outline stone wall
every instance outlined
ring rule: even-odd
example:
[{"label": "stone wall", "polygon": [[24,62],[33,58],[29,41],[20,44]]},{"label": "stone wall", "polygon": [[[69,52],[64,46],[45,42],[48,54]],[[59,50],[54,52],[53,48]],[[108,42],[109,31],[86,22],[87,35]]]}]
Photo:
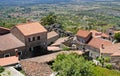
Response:
[{"label": "stone wall", "polygon": [[15,56],[16,55],[15,50],[16,49],[18,49],[18,51],[22,51],[22,55],[21,56],[22,58],[26,58],[26,54],[25,47],[18,47],[20,48],[9,49],[11,50],[6,50],[0,53],[0,58],[4,58],[4,55],[9,53],[11,57],[12,56]]},{"label": "stone wall", "polygon": [[111,58],[111,62],[114,63],[119,63],[120,65],[120,56],[112,56]]},{"label": "stone wall", "polygon": [[92,47],[88,45],[87,44],[86,48],[89,52],[89,56],[95,59],[100,56],[101,56],[100,51],[101,50],[94,47]]},{"label": "stone wall", "polygon": [[21,41],[24,43],[25,43],[25,36],[15,27],[13,27],[10,32]]},{"label": "stone wall", "polygon": [[[42,47],[42,49],[37,50],[44,54],[45,53],[47,52],[47,32],[41,32],[43,33],[33,34],[35,35],[30,35],[26,37],[25,38],[26,49],[28,52],[29,56],[30,54],[29,53],[31,53],[30,48],[33,48],[37,46]],[[35,40],[30,42],[29,41],[28,39],[31,38],[33,38],[34,36]],[[37,39],[38,36],[40,36],[40,40]]]},{"label": "stone wall", "polygon": [[47,39],[47,45],[49,45],[54,42],[59,38],[59,35],[57,35],[51,38]]}]

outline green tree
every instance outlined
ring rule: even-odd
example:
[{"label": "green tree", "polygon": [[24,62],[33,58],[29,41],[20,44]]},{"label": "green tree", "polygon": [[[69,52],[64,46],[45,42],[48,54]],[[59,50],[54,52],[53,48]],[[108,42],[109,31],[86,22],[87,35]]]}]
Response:
[{"label": "green tree", "polygon": [[72,53],[71,54],[67,54],[66,56],[66,54],[62,54],[58,55],[55,61],[52,66],[54,71],[57,71],[58,72],[58,76],[94,76],[93,70],[93,66],[92,66],[91,62],[87,61],[82,57],[76,54]]},{"label": "green tree", "polygon": [[56,18],[58,17],[53,13],[49,13],[49,15],[47,15],[47,16],[42,18],[41,20],[41,24],[44,25],[50,25],[58,22],[57,21]]},{"label": "green tree", "polygon": [[120,42],[120,33],[115,33],[114,38],[118,41],[116,42]]}]

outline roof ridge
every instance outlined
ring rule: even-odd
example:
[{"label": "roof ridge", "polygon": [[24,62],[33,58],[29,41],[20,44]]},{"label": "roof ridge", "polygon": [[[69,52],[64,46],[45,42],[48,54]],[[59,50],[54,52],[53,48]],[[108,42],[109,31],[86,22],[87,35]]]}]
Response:
[{"label": "roof ridge", "polygon": [[9,28],[1,27],[0,25],[0,28],[7,30],[11,30]]},{"label": "roof ridge", "polygon": [[24,23],[20,23],[14,26],[17,26],[29,24],[34,23],[40,23],[38,22],[28,22]]}]

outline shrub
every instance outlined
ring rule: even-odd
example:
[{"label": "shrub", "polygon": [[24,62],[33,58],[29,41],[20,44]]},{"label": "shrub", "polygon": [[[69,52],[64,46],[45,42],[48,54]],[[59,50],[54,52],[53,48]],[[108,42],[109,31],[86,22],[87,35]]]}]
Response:
[{"label": "shrub", "polygon": [[94,76],[94,74],[93,70],[94,72],[93,68],[92,63],[84,59],[83,57],[73,53],[69,54],[62,54],[58,55],[55,61],[52,66],[54,71],[57,71],[58,72],[58,76]]},{"label": "shrub", "polygon": [[112,69],[112,65],[109,63],[107,63],[105,67],[108,69]]},{"label": "shrub", "polygon": [[105,57],[104,60],[106,62],[110,62],[110,57]]},{"label": "shrub", "polygon": [[69,51],[70,49],[70,48],[66,46],[62,49],[65,51]]},{"label": "shrub", "polygon": [[118,41],[116,42],[120,42],[120,33],[115,33],[114,38]]},{"label": "shrub", "polygon": [[102,64],[102,67],[104,67],[104,58],[102,56],[96,59]]},{"label": "shrub", "polygon": [[0,73],[2,73],[5,69],[1,66],[0,67]]}]

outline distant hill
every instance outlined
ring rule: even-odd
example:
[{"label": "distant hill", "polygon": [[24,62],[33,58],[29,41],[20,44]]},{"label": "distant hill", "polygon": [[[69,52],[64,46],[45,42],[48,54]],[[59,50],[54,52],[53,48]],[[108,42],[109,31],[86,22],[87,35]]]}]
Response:
[{"label": "distant hill", "polygon": [[0,5],[23,5],[36,4],[51,4],[49,3],[53,4],[51,3],[55,4],[54,3],[66,2],[70,2],[70,0],[0,0]]},{"label": "distant hill", "polygon": [[0,4],[1,6],[12,5],[25,5],[38,4],[50,4],[61,3],[62,2],[67,3],[72,2],[72,3],[76,2],[74,3],[85,2],[90,2],[103,1],[120,1],[120,0],[0,0]]}]

